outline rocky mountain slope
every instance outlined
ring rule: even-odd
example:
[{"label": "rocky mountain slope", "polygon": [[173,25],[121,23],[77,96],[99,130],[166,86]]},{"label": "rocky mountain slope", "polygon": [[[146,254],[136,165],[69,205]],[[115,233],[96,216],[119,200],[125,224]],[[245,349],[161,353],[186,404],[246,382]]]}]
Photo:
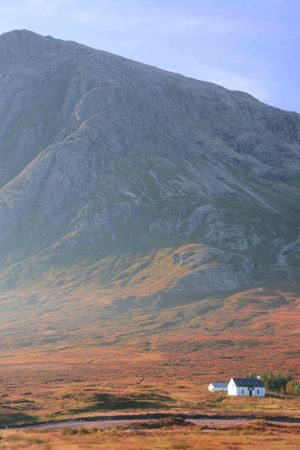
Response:
[{"label": "rocky mountain slope", "polygon": [[267,285],[276,288],[289,286],[294,291],[299,289],[300,270],[300,115],[271,107],[242,92],[230,91],[213,84],[191,79],[77,44],[40,36],[28,31],[14,31],[0,36],[0,286],[3,323],[21,323],[29,329],[38,316],[50,322],[55,311],[72,326],[81,322],[94,323],[137,308],[143,311],[183,305],[209,298],[222,299],[235,292]]}]

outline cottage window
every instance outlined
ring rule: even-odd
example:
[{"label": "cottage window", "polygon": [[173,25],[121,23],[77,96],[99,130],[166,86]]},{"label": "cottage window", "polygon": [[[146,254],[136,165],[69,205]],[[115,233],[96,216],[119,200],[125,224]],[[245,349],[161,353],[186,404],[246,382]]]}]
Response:
[{"label": "cottage window", "polygon": [[244,389],[242,389],[241,393],[244,394]]},{"label": "cottage window", "polygon": [[257,394],[261,393],[260,392],[259,388],[258,390],[257,388]]}]

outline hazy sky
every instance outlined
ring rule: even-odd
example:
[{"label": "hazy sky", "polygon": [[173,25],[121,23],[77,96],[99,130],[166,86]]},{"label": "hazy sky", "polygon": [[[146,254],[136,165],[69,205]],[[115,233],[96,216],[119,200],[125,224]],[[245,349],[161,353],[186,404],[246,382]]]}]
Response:
[{"label": "hazy sky", "polygon": [[244,90],[266,102],[285,109],[300,111],[300,92],[299,88],[300,66],[300,0],[0,0],[0,32],[24,28],[43,34],[65,39],[75,40],[88,45],[196,78],[215,82],[231,89]]}]

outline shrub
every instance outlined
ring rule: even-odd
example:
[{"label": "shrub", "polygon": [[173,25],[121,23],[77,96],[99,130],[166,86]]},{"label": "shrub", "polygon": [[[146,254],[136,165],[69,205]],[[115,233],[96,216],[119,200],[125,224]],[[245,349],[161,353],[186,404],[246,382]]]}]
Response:
[{"label": "shrub", "polygon": [[287,383],[286,388],[286,392],[287,394],[296,395],[300,395],[300,382],[297,382],[293,380],[291,380]]},{"label": "shrub", "polygon": [[271,371],[267,371],[260,374],[254,373],[252,373],[248,376],[253,377],[255,377],[259,375],[267,391],[287,392],[287,386],[291,383],[295,383],[292,386],[300,384],[294,381],[292,375],[282,375],[281,373],[277,374],[275,374]]}]

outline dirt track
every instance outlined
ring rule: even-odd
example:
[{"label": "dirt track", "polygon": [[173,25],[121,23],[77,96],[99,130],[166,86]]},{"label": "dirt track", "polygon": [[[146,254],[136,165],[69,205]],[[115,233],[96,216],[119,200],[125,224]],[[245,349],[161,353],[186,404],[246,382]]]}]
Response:
[{"label": "dirt track", "polygon": [[[121,426],[145,424],[152,420],[159,420],[168,416],[159,417],[159,414],[154,414],[152,415],[145,415],[145,417],[141,417],[141,415],[128,415],[123,418],[119,416],[113,417],[101,416],[103,417],[88,418],[56,422],[34,425],[25,428],[46,430],[47,429],[81,428],[82,427],[92,427],[101,429]],[[168,417],[179,417],[190,423],[197,425],[205,425],[211,427],[217,426],[236,425],[247,424],[254,420],[268,420],[275,424],[284,425],[300,424],[300,419],[296,418],[280,417],[276,418],[258,417],[229,417],[215,416],[211,417],[207,416],[187,415],[182,414],[180,415],[171,415]]]}]

